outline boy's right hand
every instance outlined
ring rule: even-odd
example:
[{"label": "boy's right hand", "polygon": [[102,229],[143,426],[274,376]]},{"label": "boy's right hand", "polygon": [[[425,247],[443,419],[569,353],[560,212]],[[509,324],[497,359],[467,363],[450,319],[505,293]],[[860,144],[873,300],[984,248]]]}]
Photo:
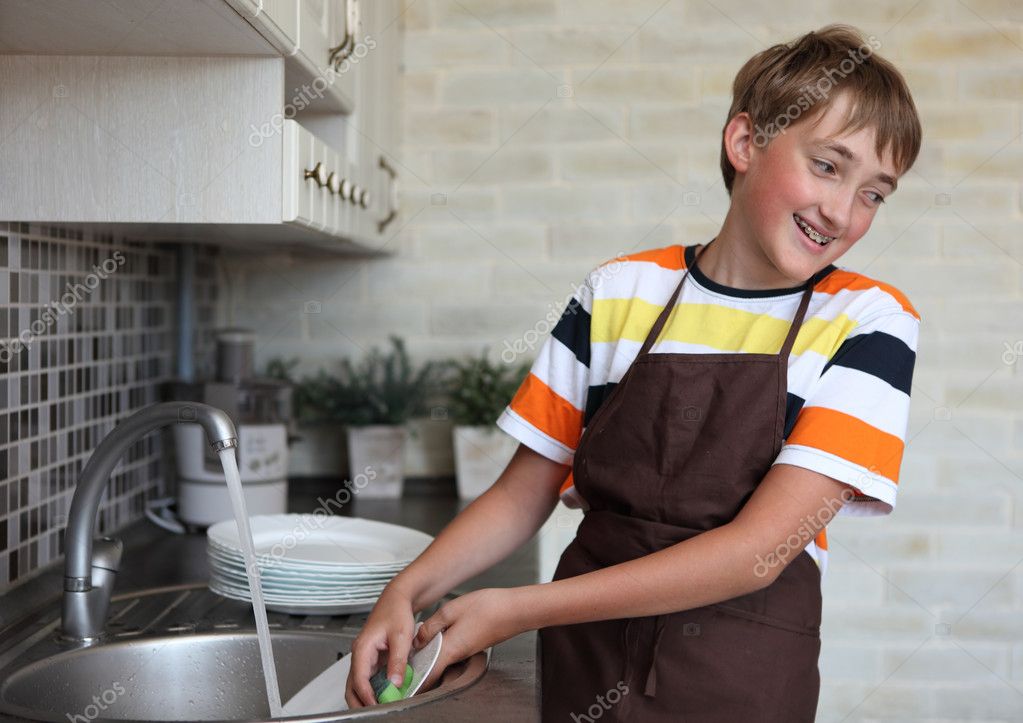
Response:
[{"label": "boy's right hand", "polygon": [[365,625],[353,642],[351,666],[346,684],[345,699],[350,709],[378,704],[369,679],[380,666],[380,653],[385,651],[388,677],[399,686],[404,678],[405,667],[411,651],[415,622],[411,600],[396,589],[386,588],[370,613]]}]

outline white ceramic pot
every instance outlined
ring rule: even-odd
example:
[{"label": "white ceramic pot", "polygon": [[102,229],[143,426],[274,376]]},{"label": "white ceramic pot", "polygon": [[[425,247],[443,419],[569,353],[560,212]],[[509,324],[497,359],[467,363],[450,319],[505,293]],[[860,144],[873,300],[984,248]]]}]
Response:
[{"label": "white ceramic pot", "polygon": [[455,425],[453,431],[457,490],[460,498],[471,499],[477,497],[489,488],[505,470],[519,444],[518,440],[506,433],[495,425],[467,426]]},{"label": "white ceramic pot", "polygon": [[407,432],[405,425],[368,425],[347,427],[347,437],[350,478],[354,485],[354,495],[365,498],[398,498],[402,497],[404,478],[404,457]]}]

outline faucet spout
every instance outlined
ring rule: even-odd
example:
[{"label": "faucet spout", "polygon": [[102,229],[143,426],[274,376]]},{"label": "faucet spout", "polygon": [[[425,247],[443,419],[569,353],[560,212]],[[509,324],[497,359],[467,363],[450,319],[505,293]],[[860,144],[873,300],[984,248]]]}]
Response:
[{"label": "faucet spout", "polygon": [[231,418],[220,409],[201,403],[173,401],[151,405],[122,420],[97,446],[80,475],[71,504],[65,538],[65,568],[62,607],[62,637],[69,640],[86,641],[99,637],[102,633],[113,584],[119,564],[122,549],[119,541],[101,537],[94,547],[93,538],[100,500],[112,471],[131,445],[154,430],[176,423],[196,423],[202,426],[214,451],[237,446],[237,432]]}]

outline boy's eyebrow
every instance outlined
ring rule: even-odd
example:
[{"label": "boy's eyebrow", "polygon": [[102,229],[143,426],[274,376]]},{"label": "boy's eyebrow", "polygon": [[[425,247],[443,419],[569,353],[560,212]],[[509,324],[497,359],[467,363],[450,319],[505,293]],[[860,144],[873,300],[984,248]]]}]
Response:
[{"label": "boy's eyebrow", "polygon": [[[834,151],[854,163],[859,163],[858,157],[846,146],[837,141],[830,141],[826,139],[818,139],[813,142],[816,147]],[[897,189],[897,183],[896,179],[889,175],[884,173],[880,173],[875,177],[879,180],[891,186],[893,194]]]}]

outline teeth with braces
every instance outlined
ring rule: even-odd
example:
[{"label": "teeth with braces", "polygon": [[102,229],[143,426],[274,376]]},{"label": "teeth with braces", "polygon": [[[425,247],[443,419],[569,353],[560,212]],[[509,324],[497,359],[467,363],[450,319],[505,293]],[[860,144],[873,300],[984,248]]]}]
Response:
[{"label": "teeth with braces", "polygon": [[800,217],[794,215],[794,218],[799,226],[805,231],[810,238],[820,245],[825,245],[834,239],[836,237],[830,237],[820,234],[814,229],[803,221]]}]

